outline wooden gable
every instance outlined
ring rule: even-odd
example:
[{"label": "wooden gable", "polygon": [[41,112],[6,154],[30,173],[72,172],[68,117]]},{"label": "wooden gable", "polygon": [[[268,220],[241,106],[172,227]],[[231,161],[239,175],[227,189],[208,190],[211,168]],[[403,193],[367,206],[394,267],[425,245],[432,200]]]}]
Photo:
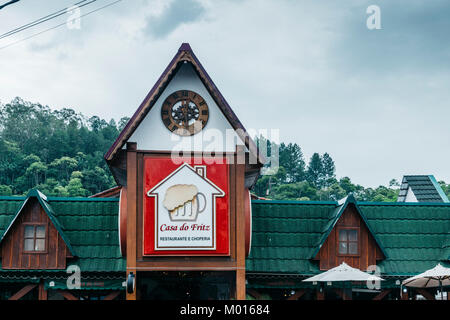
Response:
[{"label": "wooden gable", "polygon": [[[1,247],[2,269],[66,269],[66,259],[72,256],[69,249],[51,220],[37,199],[33,197],[27,201],[7,233],[2,240]],[[45,250],[41,252],[26,252],[24,246],[24,232],[25,226],[30,225],[42,225],[46,227],[45,240]]]},{"label": "wooden gable", "polygon": [[[384,255],[364,221],[361,217],[355,205],[350,203],[344,210],[314,259],[319,260],[319,264],[320,270],[327,270],[337,266],[344,262],[353,267],[364,271],[368,269],[369,266],[376,265],[377,261],[384,259]],[[339,254],[338,247],[338,231],[341,229],[349,229],[358,231],[358,254]]]}]

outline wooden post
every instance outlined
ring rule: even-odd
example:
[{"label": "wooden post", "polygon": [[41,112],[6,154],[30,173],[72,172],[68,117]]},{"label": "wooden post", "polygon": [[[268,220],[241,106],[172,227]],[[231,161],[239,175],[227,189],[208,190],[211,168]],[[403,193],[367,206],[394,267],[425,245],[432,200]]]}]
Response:
[{"label": "wooden post", "polygon": [[325,295],[324,290],[323,288],[321,293],[320,289],[319,287],[316,291],[316,300],[325,300]]},{"label": "wooden post", "polygon": [[[137,282],[136,271],[136,254],[137,234],[136,236],[137,229],[136,225],[137,215],[137,155],[136,151],[137,149],[137,143],[128,142],[127,145],[127,241],[126,245],[127,249],[127,279],[129,273],[133,272]],[[126,300],[136,300],[136,292],[138,289],[137,285],[135,291],[132,293],[126,293]]]},{"label": "wooden post", "polygon": [[246,300],[245,257],[245,214],[244,197],[245,187],[244,183],[245,175],[245,151],[244,146],[238,145],[236,148],[236,160],[235,164],[236,168],[236,258],[237,262],[236,279],[236,300]]},{"label": "wooden post", "polygon": [[39,284],[39,300],[46,300],[48,299],[47,290],[45,290],[44,282],[42,280]]},{"label": "wooden post", "polygon": [[401,300],[409,300],[408,291],[405,293],[406,292],[401,292]]}]

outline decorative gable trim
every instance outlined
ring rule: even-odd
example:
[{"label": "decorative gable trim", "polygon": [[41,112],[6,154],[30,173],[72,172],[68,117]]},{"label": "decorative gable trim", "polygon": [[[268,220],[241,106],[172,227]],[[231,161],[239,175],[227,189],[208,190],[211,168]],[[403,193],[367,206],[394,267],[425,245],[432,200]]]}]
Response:
[{"label": "decorative gable trim", "polygon": [[317,255],[330,234],[345,211],[349,204],[353,204],[368,230],[371,235],[374,239],[377,245],[385,258],[388,258],[386,252],[378,238],[371,228],[369,224],[367,219],[360,209],[355,198],[351,192],[348,196],[338,201],[338,205],[332,214],[328,223],[323,228],[321,237],[315,247],[314,247],[310,256],[310,259],[314,259]]},{"label": "decorative gable trim", "polygon": [[250,152],[250,153],[257,161],[258,165],[262,166],[265,162],[264,156],[260,154],[254,142],[247,133],[244,127],[235,114],[229,105],[197,58],[188,43],[183,43],[177,53],[146,97],[113,144],[104,156],[105,160],[109,162],[113,160],[119,151],[129,139],[148,113],[153,107],[157,100],[173,77],[178,71],[182,63],[190,63],[207,89],[209,93],[216,103],[219,108]]},{"label": "decorative gable trim", "polygon": [[41,206],[44,210],[52,223],[63,240],[67,247],[71,255],[74,257],[76,256],[72,247],[68,239],[63,232],[63,228],[55,216],[53,211],[47,201],[47,197],[37,189],[31,189],[27,195],[21,206],[1,236],[0,240],[0,244],[1,244],[19,216],[23,211],[28,201],[32,198],[36,198]]}]

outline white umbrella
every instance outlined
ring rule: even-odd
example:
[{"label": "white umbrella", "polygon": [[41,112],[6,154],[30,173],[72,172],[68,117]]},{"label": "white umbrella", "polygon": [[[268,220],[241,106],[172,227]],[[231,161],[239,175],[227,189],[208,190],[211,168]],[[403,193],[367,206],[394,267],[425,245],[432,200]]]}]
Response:
[{"label": "white umbrella", "polygon": [[442,290],[442,286],[446,286],[450,285],[450,268],[443,267],[443,266],[439,264],[433,268],[422,273],[404,280],[402,283],[402,285],[410,287],[422,288],[441,287],[441,299],[443,295]]},{"label": "white umbrella", "polygon": [[443,266],[439,264],[433,268],[415,276],[409,278],[403,281],[402,285],[411,287],[426,288],[435,287],[446,286],[450,285],[450,268],[443,267]]},{"label": "white umbrella", "polygon": [[374,275],[369,274],[360,270],[356,268],[352,268],[344,262],[342,264],[336,267],[322,273],[306,279],[302,281],[309,282],[325,282],[348,281],[379,281],[384,279]]}]

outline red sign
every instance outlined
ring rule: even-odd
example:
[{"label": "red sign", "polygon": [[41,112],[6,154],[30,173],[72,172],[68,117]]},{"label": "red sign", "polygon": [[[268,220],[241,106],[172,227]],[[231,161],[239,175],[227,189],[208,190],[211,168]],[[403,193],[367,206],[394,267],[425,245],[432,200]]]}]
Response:
[{"label": "red sign", "polygon": [[170,157],[153,157],[149,156],[144,158],[144,255],[229,255],[229,177],[228,166],[223,158],[223,163],[218,163],[217,158],[183,158],[176,162]]}]

